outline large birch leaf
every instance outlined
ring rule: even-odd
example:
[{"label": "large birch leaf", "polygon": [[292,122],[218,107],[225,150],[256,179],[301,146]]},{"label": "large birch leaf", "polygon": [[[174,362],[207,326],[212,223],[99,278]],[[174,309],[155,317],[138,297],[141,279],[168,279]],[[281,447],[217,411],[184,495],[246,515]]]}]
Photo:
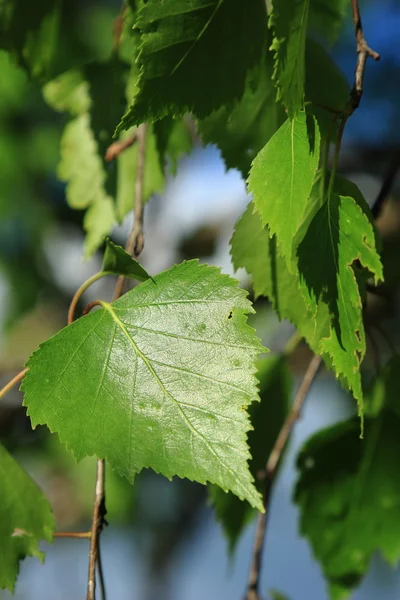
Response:
[{"label": "large birch leaf", "polygon": [[262,509],[261,497],[255,488],[247,463],[250,456],[246,440],[250,425],[246,407],[258,398],[254,360],[264,349],[246,322],[246,313],[253,311],[244,290],[237,288],[237,282],[215,268],[189,261],[173,268],[143,283],[112,304],[104,303],[102,308],[80,319],[40,346],[27,363],[28,371],[22,386],[25,393],[24,402],[33,425],[45,424],[59,435],[78,459],[93,454],[107,459],[113,467],[132,481],[136,473],[148,467],[169,477],[176,475],[203,483],[212,482],[246,500],[253,506]]}]

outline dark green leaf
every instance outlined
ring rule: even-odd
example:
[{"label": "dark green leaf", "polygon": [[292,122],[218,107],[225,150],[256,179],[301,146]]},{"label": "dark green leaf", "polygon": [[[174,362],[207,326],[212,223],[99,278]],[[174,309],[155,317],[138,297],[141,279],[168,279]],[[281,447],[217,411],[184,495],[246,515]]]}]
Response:
[{"label": "dark green leaf", "polygon": [[222,105],[230,103],[242,95],[248,69],[259,62],[264,45],[266,24],[266,9],[264,0],[253,0],[250,6],[241,0],[165,0],[161,3],[157,0],[143,1],[139,2],[136,25],[141,32],[141,43],[139,49],[140,75],[137,92],[129,109],[119,125],[118,130],[147,121],[154,121],[167,115],[178,116],[190,111],[202,118]]},{"label": "dark green leaf", "polygon": [[103,259],[102,271],[130,277],[140,281],[145,281],[152,278],[143,267],[129,254],[120,246],[114,244],[111,240],[107,238],[105,251]]},{"label": "dark green leaf", "polygon": [[273,39],[272,48],[274,52],[274,77],[278,90],[278,101],[282,101],[291,120],[303,106],[304,100],[305,68],[305,50],[309,8],[309,0],[272,0],[272,11],[270,16],[269,25],[273,32]]},{"label": "dark green leaf", "polygon": [[284,109],[276,103],[276,92],[272,80],[272,58],[270,53],[265,52],[265,57],[260,64],[249,72],[243,96],[232,108],[222,107],[198,123],[199,132],[206,143],[216,144],[221,151],[227,168],[235,168],[240,170],[245,178],[247,178],[251,163],[257,154],[277,130],[284,120]]},{"label": "dark green leaf", "polygon": [[395,564],[400,559],[400,480],[398,476],[398,458],[400,450],[400,418],[392,412],[384,411],[378,419],[366,419],[364,439],[359,440],[359,421],[355,418],[317,433],[305,444],[298,458],[299,479],[296,486],[295,499],[301,514],[301,533],[308,538],[328,580],[332,600],[346,599],[367,571],[372,554],[378,549],[390,564]]},{"label": "dark green leaf", "polygon": [[[291,385],[291,381],[286,358],[276,355],[267,358],[259,362],[258,378],[260,382],[260,394],[261,402],[250,407],[250,413],[252,429],[247,437],[252,458],[249,463],[250,470],[256,482],[257,489],[262,493],[264,484],[257,477],[264,469],[270,453],[286,416]],[[233,551],[245,526],[256,514],[248,503],[240,500],[231,493],[226,493],[217,486],[209,486],[210,497],[228,541],[230,551]]]},{"label": "dark green leaf", "polygon": [[400,355],[394,355],[387,363],[379,374],[374,380],[371,388],[366,391],[364,395],[365,405],[365,412],[366,416],[375,417],[379,415],[383,408],[391,408],[400,418],[400,380],[399,376],[400,370]]},{"label": "dark green leaf", "polygon": [[111,465],[131,481],[144,468],[152,468],[168,477],[176,475],[193,479],[201,483],[212,482],[248,501],[254,506],[262,510],[261,498],[254,485],[246,462],[250,457],[246,439],[250,425],[246,407],[258,399],[254,360],[264,349],[246,321],[246,314],[253,310],[244,290],[238,289],[237,282],[214,268],[189,260],[143,283],[112,304],[102,303],[104,307],[76,321],[39,347],[27,363],[28,371],[23,382],[24,402],[33,425],[44,423],[72,450],[77,459],[94,454],[107,459]]},{"label": "dark green leaf", "polygon": [[310,5],[309,24],[311,29],[320,34],[331,43],[334,42],[338,35],[346,13],[346,8],[349,12],[350,3],[346,0],[310,0]]},{"label": "dark green leaf", "polygon": [[44,540],[51,543],[55,526],[54,519],[50,505],[48,501],[39,488],[5,449],[0,443],[0,475],[1,483],[0,506],[0,588],[5,588],[13,592],[19,569],[19,561],[28,556],[36,556],[43,561],[44,555],[39,549],[39,541]]}]

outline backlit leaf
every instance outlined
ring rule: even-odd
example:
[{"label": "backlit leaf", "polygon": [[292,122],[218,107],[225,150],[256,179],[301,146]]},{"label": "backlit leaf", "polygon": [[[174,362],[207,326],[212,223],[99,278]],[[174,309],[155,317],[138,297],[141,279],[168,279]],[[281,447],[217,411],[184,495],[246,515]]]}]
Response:
[{"label": "backlit leaf", "polygon": [[39,549],[39,541],[44,540],[51,543],[55,526],[54,519],[50,505],[48,501],[39,488],[5,449],[0,443],[0,475],[1,483],[0,506],[0,588],[5,588],[13,592],[19,569],[19,561],[28,556],[36,556],[43,561],[44,555]]},{"label": "backlit leaf", "polygon": [[362,310],[362,303],[356,273],[362,267],[372,274],[376,283],[383,278],[381,261],[375,247],[375,233],[368,218],[353,198],[332,193],[315,215],[298,250],[301,289],[307,304],[315,315],[318,310],[318,306],[321,301],[328,306],[331,321],[329,335],[320,341],[320,352],[330,356],[337,375],[342,378],[362,407],[362,395],[360,375],[360,366],[366,349]]},{"label": "backlit leaf", "polygon": [[254,361],[263,348],[253,331],[246,323],[246,313],[253,311],[244,291],[237,287],[237,282],[214,268],[189,260],[143,283],[112,304],[104,303],[102,308],[76,321],[39,347],[27,363],[28,371],[23,382],[24,402],[33,425],[44,423],[59,436],[78,459],[94,454],[106,458],[113,467],[132,481],[136,473],[148,467],[169,477],[176,475],[203,483],[210,482],[230,491],[262,510],[262,503],[247,465],[250,456],[246,440],[250,425],[246,408],[258,398]]},{"label": "backlit leaf", "polygon": [[271,234],[276,234],[277,241],[290,269],[295,250],[294,237],[299,228],[303,218],[318,166],[320,145],[320,138],[318,126],[314,117],[307,115],[304,111],[292,120],[286,120],[265,146],[259,153],[253,162],[248,181],[248,189],[253,194],[255,206],[261,217],[263,224],[268,226]]}]

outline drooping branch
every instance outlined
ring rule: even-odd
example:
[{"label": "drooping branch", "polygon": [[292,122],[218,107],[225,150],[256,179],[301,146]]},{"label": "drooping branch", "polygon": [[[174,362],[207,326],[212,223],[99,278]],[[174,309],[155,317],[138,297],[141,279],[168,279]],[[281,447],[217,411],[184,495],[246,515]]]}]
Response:
[{"label": "drooping branch", "polygon": [[317,374],[322,361],[321,357],[316,355],[311,360],[299,388],[289,413],[280,431],[277,439],[268,460],[264,472],[259,475],[264,481],[264,487],[263,500],[265,512],[259,514],[253,551],[247,591],[245,600],[260,600],[259,589],[261,567],[263,550],[265,545],[266,529],[273,485],[282,455],[286,447],[294,426],[300,416],[302,407]]},{"label": "drooping branch", "polygon": [[[100,535],[105,523],[106,508],[105,487],[105,459],[98,459],[97,464],[95,495],[93,507],[91,537],[90,543],[88,577],[87,594],[86,600],[94,600],[96,584],[96,563],[98,566],[102,598],[105,599],[105,589],[103,577],[103,572],[100,555]],[[142,250],[144,245],[143,225],[144,221],[144,212],[143,191],[146,149],[147,124],[142,124],[136,132],[138,147],[137,167],[135,187],[135,198],[133,214],[133,226],[125,248],[127,252],[136,258]],[[113,300],[117,300],[122,295],[125,282],[125,276],[119,276],[114,291]]]}]

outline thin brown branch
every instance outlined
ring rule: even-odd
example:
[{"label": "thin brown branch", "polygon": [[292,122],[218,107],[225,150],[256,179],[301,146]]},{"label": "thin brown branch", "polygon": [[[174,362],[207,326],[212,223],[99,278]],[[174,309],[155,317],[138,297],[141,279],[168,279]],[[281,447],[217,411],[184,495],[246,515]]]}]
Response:
[{"label": "thin brown branch", "polygon": [[95,600],[96,576],[96,565],[98,561],[99,544],[101,531],[106,523],[105,518],[106,513],[105,498],[105,460],[99,459],[97,463],[95,494],[93,506],[91,535],[90,540],[88,579],[86,600]]},{"label": "thin brown branch", "polygon": [[28,370],[27,368],[26,368],[21,371],[4,386],[0,391],[0,399],[2,399],[17,383],[21,381]]},{"label": "thin brown branch", "polygon": [[290,411],[280,431],[272,451],[267,462],[265,470],[260,476],[265,482],[263,497],[265,512],[259,514],[256,533],[247,591],[245,600],[260,600],[259,591],[260,574],[263,550],[265,543],[266,531],[272,488],[280,461],[295,424],[299,418],[302,407],[321,364],[321,356],[313,356],[307,369],[294,400]]},{"label": "thin brown branch", "polygon": [[119,15],[116,18],[114,22],[113,35],[113,52],[118,53],[120,45],[126,11],[126,6],[123,0]]},{"label": "thin brown branch", "polygon": [[101,307],[102,305],[100,300],[96,300],[89,302],[85,307],[82,312],[82,316],[84,316],[88,314],[95,306],[99,306]]},{"label": "thin brown branch", "polygon": [[129,137],[114,142],[106,149],[105,160],[108,162],[115,160],[120,154],[135,143],[137,139],[136,133]]},{"label": "thin brown branch", "polygon": [[[134,219],[133,226],[125,248],[128,253],[135,257],[138,257],[144,246],[143,226],[144,222],[144,204],[143,199],[144,177],[146,150],[147,124],[143,123],[137,130],[138,155],[137,160],[137,166],[135,188]],[[119,276],[117,282],[114,292],[113,301],[122,295],[126,278],[123,276]]]},{"label": "thin brown branch", "polygon": [[353,88],[351,93],[350,114],[356,110],[360,103],[363,91],[363,82],[367,58],[370,57],[376,60],[380,60],[380,55],[369,47],[364,37],[359,7],[358,0],[352,0],[352,8],[354,28],[356,41],[357,61],[355,72]]},{"label": "thin brown branch", "polygon": [[[92,519],[91,542],[89,556],[88,583],[86,600],[94,600],[96,584],[96,564],[98,565],[99,573],[100,587],[103,600],[105,599],[105,592],[103,572],[100,553],[100,535],[105,523],[106,506],[105,497],[105,463],[104,459],[98,459],[97,464],[96,485]],[[141,124],[136,133],[138,145],[138,157],[135,188],[134,216],[133,226],[125,248],[128,253],[136,257],[141,253],[144,244],[143,227],[144,214],[143,191],[146,149],[147,124]],[[122,294],[126,277],[120,276],[117,280],[112,300],[118,299]]]},{"label": "thin brown branch", "polygon": [[91,531],[87,531],[89,532],[55,532],[54,535],[55,538],[66,538],[85,539],[90,539],[91,537]]}]

